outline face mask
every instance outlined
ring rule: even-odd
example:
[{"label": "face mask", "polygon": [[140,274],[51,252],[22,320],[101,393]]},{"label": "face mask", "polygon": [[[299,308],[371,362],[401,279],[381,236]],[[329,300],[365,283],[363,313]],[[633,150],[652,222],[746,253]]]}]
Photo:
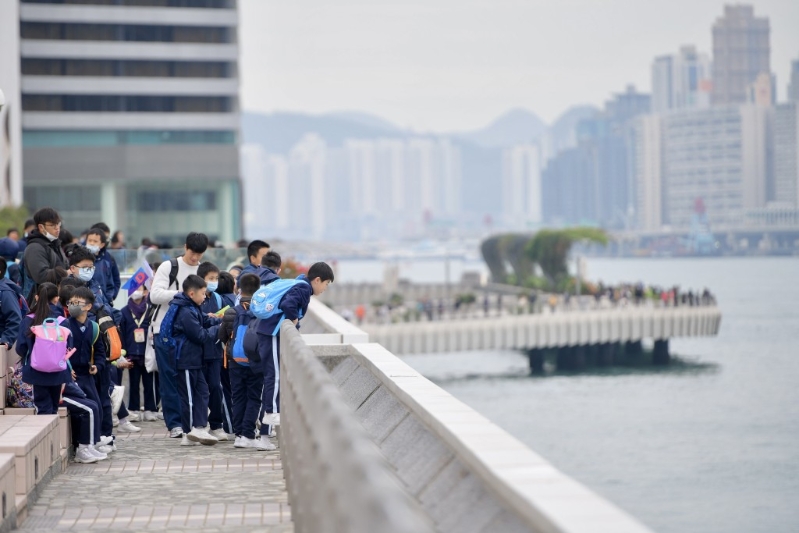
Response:
[{"label": "face mask", "polygon": [[49,234],[46,230],[43,235],[46,238],[51,242],[55,241],[57,238],[56,236]]},{"label": "face mask", "polygon": [[95,245],[87,245],[86,248],[95,255],[99,253],[100,249],[100,247]]},{"label": "face mask", "polygon": [[139,290],[132,292],[131,298],[135,301],[140,301],[143,297],[143,291]]},{"label": "face mask", "polygon": [[68,305],[68,311],[71,317],[76,317],[76,318],[81,316],[86,312],[82,309],[82,305]]},{"label": "face mask", "polygon": [[79,269],[79,276],[78,274],[79,279],[85,282],[90,281],[93,277],[95,271],[95,267],[84,267]]},{"label": "face mask", "polygon": [[207,282],[207,290],[211,292],[215,292],[217,290],[218,286],[218,282]]}]

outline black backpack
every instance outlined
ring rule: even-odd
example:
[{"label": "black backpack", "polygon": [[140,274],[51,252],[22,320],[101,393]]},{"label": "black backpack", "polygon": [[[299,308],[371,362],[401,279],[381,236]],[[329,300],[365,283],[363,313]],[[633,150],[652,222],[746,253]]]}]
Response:
[{"label": "black backpack", "polygon": [[258,345],[259,341],[257,331],[258,326],[261,320],[253,317],[249,322],[245,331],[243,339],[243,349],[248,360],[252,363],[260,363],[261,359],[258,349]]},{"label": "black backpack", "polygon": [[[177,282],[177,277],[179,268],[177,258],[171,258],[170,261],[171,267],[170,271],[168,284],[167,289]],[[161,305],[157,305],[153,307],[150,321],[152,323],[156,321],[160,310],[162,306]],[[181,287],[177,287],[179,291]]]}]

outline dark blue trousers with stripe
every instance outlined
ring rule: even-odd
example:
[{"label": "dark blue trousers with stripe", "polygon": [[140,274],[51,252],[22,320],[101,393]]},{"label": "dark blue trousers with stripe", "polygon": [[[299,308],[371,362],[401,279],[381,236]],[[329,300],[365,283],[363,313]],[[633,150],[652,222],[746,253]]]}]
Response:
[{"label": "dark blue trousers with stripe", "polygon": [[202,369],[188,369],[186,370],[178,370],[176,378],[178,393],[180,401],[180,416],[182,429],[184,433],[190,432],[192,428],[204,428],[208,423],[208,412],[209,390]]}]

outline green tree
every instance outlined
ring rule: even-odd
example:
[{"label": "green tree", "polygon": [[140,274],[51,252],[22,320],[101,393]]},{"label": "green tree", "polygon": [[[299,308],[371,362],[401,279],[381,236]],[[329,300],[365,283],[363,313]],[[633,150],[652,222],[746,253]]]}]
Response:
[{"label": "green tree", "polygon": [[6,236],[7,231],[11,228],[17,228],[22,233],[25,221],[31,217],[28,208],[24,205],[18,206],[9,206],[0,208],[0,238]]},{"label": "green tree", "polygon": [[484,240],[481,244],[481,253],[490,271],[492,281],[496,283],[505,283],[507,278],[507,272],[505,267],[505,263],[500,246],[500,242],[503,236],[501,235],[494,235]]},{"label": "green tree", "polygon": [[530,260],[538,264],[547,280],[554,288],[563,284],[568,278],[567,262],[569,253],[574,243],[582,241],[598,243],[604,245],[608,243],[608,237],[604,230],[587,227],[579,227],[556,230],[542,230],[536,233],[528,245],[526,251]]},{"label": "green tree", "polygon": [[534,273],[534,268],[535,264],[526,252],[526,250],[533,235],[525,234],[508,234],[502,236],[500,240],[500,254],[504,261],[508,262],[513,270],[515,275],[515,285],[523,285]]}]

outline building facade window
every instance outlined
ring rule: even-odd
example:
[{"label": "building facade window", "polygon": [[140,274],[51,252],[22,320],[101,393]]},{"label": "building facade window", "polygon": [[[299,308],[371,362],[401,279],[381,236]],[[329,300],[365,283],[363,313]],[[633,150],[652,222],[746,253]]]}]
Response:
[{"label": "building facade window", "polygon": [[222,62],[174,61],[94,60],[50,59],[23,58],[21,64],[22,74],[30,76],[101,76],[146,77],[218,78],[229,78],[235,76],[235,64]]},{"label": "building facade window", "polygon": [[171,211],[186,212],[195,212],[212,211],[216,209],[217,203],[217,192],[213,190],[201,191],[196,190],[194,191],[174,191],[140,192],[137,197],[137,210],[141,212],[167,212]]},{"label": "building facade window", "polygon": [[105,95],[40,95],[23,95],[22,100],[23,111],[70,112],[160,112],[227,113],[233,110],[232,98],[227,97],[161,96],[127,96]]},{"label": "building facade window", "polygon": [[232,131],[152,131],[144,130],[140,131],[64,130],[30,130],[23,132],[23,147],[27,148],[44,147],[69,147],[143,145],[182,144],[236,144],[236,132]]},{"label": "building facade window", "polygon": [[227,27],[173,26],[151,25],[59,23],[53,22],[21,22],[20,33],[22,39],[43,40],[116,41],[163,42],[190,43],[231,43],[235,31]]},{"label": "building facade window", "polygon": [[236,8],[236,0],[21,0],[22,3],[39,4],[81,5],[121,6],[161,7],[231,9]]},{"label": "building facade window", "polygon": [[47,185],[49,186],[26,186],[23,191],[25,203],[32,211],[46,206],[58,206],[58,210],[62,212],[101,211],[101,189],[96,186],[82,186],[78,185],[60,186]]}]

